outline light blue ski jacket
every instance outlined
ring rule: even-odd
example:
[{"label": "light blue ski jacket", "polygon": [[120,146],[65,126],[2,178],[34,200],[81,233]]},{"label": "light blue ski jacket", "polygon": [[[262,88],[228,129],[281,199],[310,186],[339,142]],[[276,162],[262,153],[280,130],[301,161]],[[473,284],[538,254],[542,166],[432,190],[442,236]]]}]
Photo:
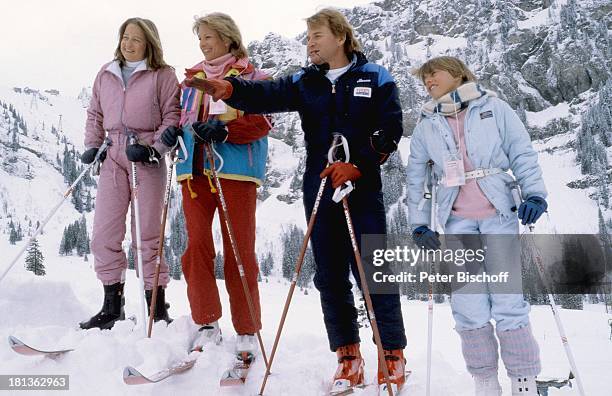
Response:
[{"label": "light blue ski jacket", "polygon": [[[478,184],[485,195],[495,208],[498,215],[506,217],[517,215],[511,210],[515,206],[508,184],[516,179],[521,188],[523,199],[536,195],[546,199],[547,193],[537,159],[537,152],[533,149],[530,138],[522,122],[510,106],[504,100],[487,95],[469,102],[465,122],[465,143],[468,156],[475,169],[482,168],[500,168],[505,171],[511,170],[514,177],[508,173],[500,173],[477,179]],[[433,160],[436,179],[442,180],[445,154],[456,153],[457,147],[451,127],[443,115],[422,113],[422,118],[416,127],[412,137],[407,172],[409,219],[413,228],[423,225],[430,226],[431,208],[431,199],[426,199],[419,209],[419,205],[424,195],[424,183],[429,171],[428,161]],[[460,187],[446,187],[439,184],[437,198],[437,224],[444,228]]]}]

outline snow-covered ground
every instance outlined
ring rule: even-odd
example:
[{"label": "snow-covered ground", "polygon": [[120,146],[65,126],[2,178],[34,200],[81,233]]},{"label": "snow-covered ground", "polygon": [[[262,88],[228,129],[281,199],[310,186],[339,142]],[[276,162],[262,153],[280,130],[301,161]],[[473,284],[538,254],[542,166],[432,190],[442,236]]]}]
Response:
[{"label": "snow-covered ground", "polygon": [[[160,323],[155,325],[152,339],[143,339],[139,330],[133,331],[131,321],[120,322],[111,331],[77,330],[77,323],[100,310],[102,291],[89,262],[47,254],[47,277],[36,277],[19,266],[12,271],[2,283],[0,303],[0,338],[5,340],[11,334],[40,348],[71,347],[77,350],[57,360],[17,355],[5,344],[0,349],[0,374],[70,374],[70,395],[153,395],[170,394],[193,395],[253,395],[258,393],[264,373],[263,361],[258,359],[244,388],[220,389],[218,383],[221,373],[231,362],[235,335],[231,326],[228,301],[224,286],[220,284],[225,315],[221,320],[224,342],[202,354],[192,370],[155,385],[127,386],[122,381],[122,370],[127,365],[133,365],[144,373],[152,373],[172,362],[186,357],[189,333],[192,329],[184,281],[172,281],[167,290],[170,312],[175,321],[169,326]],[[266,391],[267,395],[323,395],[336,366],[335,357],[328,349],[317,292],[311,289],[307,295],[296,291]],[[562,310],[562,317],[588,396],[607,396],[612,385],[612,341],[608,340],[610,329],[602,305],[591,305],[580,311]],[[454,331],[450,308],[446,303],[434,308],[433,374],[432,378],[433,396],[473,395],[472,381],[464,366],[458,337]],[[405,395],[425,395],[427,310],[426,303],[403,300],[403,311],[408,343],[405,353],[412,373]],[[542,352],[543,368],[542,377],[566,377],[570,369],[549,307],[537,306],[532,309],[532,326]],[[287,282],[272,278],[267,282],[260,283],[264,327],[262,333],[269,354],[288,288]],[[366,381],[373,381],[376,374],[376,352],[369,327],[361,330],[363,354],[366,360]],[[126,314],[136,314],[138,307],[138,290],[133,271],[129,271],[126,288]],[[578,395],[575,389],[550,390],[550,395]],[[509,392],[509,381],[501,368],[500,379],[505,392]],[[374,395],[374,389],[370,388],[356,394]],[[2,251],[10,256],[16,252],[16,247]]]}]

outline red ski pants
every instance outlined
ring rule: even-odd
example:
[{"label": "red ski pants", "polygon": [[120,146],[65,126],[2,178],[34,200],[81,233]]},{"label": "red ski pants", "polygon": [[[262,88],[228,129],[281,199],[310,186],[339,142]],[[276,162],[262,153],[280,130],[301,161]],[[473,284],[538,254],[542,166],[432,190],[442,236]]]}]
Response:
[{"label": "red ski pants", "polygon": [[182,257],[182,267],[187,283],[187,292],[193,319],[196,324],[203,324],[217,321],[223,315],[214,270],[215,247],[213,241],[212,226],[215,210],[219,210],[222,231],[225,283],[229,296],[233,327],[238,334],[252,334],[261,328],[259,293],[257,280],[259,271],[255,251],[255,228],[256,186],[255,182],[220,179],[229,216],[255,310],[256,324],[252,321],[238,269],[224,220],[218,192],[213,193],[207,176],[196,176],[191,180],[182,182],[183,207],[188,235],[187,249]]}]

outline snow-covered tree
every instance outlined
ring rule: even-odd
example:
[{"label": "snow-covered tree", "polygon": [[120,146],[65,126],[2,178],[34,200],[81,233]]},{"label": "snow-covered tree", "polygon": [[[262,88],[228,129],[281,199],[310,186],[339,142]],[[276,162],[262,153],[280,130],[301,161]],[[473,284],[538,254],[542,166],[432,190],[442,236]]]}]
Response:
[{"label": "snow-covered tree", "polygon": [[26,269],[32,272],[36,275],[40,276],[44,276],[46,274],[44,264],[43,266],[44,257],[40,249],[37,239],[33,239],[31,243],[27,250],[27,255],[25,260],[26,264]]}]

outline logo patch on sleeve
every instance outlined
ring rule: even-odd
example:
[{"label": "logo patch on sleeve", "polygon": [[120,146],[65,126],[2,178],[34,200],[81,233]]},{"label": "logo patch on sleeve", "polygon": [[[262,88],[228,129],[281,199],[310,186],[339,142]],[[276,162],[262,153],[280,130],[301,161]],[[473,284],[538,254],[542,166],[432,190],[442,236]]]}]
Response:
[{"label": "logo patch on sleeve", "polygon": [[354,96],[356,97],[360,97],[371,98],[372,92],[372,88],[368,87],[355,87],[354,90]]},{"label": "logo patch on sleeve", "polygon": [[487,111],[480,113],[480,118],[483,119],[489,118],[493,117],[493,112],[491,111]]}]

